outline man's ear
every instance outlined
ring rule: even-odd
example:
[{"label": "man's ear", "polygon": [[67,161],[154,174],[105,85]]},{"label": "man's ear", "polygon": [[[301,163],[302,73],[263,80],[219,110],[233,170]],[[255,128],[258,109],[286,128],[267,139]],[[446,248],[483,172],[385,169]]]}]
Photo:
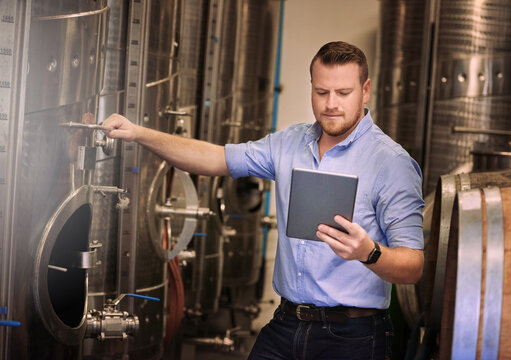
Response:
[{"label": "man's ear", "polygon": [[363,88],[363,103],[367,105],[370,99],[371,82],[372,81],[368,78],[363,85],[362,90]]}]

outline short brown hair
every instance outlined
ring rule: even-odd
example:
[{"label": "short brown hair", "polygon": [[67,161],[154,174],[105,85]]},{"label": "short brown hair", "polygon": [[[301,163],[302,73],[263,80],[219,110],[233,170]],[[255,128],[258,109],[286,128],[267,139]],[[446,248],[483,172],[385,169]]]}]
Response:
[{"label": "short brown hair", "polygon": [[368,66],[366,57],[362,50],[355,46],[345,42],[337,41],[335,42],[330,42],[322,46],[312,60],[310,66],[310,73],[312,78],[312,71],[313,65],[317,59],[324,65],[342,65],[353,62],[359,65],[360,69],[360,81],[362,86],[368,78]]}]

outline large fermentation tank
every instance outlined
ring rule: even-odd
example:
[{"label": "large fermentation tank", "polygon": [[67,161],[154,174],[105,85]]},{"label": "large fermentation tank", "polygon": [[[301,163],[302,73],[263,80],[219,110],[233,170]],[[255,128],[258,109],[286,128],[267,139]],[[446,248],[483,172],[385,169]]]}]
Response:
[{"label": "large fermentation tank", "polygon": [[380,38],[380,57],[377,105],[376,113],[377,121],[382,130],[403,146],[418,162],[422,164],[425,113],[424,108],[425,90],[427,83],[428,58],[427,47],[429,24],[427,17],[430,0],[401,0],[397,1],[389,0],[382,0],[380,6],[380,15],[382,24]]},{"label": "large fermentation tank", "polygon": [[[119,219],[117,259],[117,292],[122,293],[132,293],[157,298],[162,301],[135,300],[124,304],[123,309],[136,313],[140,320],[140,329],[126,351],[131,358],[156,359],[162,357],[163,345],[167,272],[164,260],[159,257],[150,232],[152,223],[148,220],[146,214],[150,206],[148,193],[162,161],[159,157],[140,146],[129,142],[122,142],[120,181],[122,188],[126,188],[130,194],[130,207],[122,211]],[[137,124],[166,132],[171,130],[170,120],[162,113],[172,100],[171,78],[175,71],[176,33],[176,19],[179,4],[175,1],[129,1],[129,7],[126,70],[126,85],[124,113],[130,120]]]},{"label": "large fermentation tank", "polygon": [[24,86],[19,86],[26,77],[26,58],[27,46],[23,40],[28,30],[25,25],[30,23],[30,6],[24,3],[20,3],[14,0],[0,2],[0,53],[1,83],[4,84],[0,92],[0,358],[8,358],[12,353],[11,339],[19,331],[18,327],[22,324],[12,316],[11,307],[15,301],[13,291],[15,284],[12,278],[15,264],[12,254],[15,245],[12,235],[12,222],[15,162],[17,157],[18,141],[18,128],[23,122],[23,100],[19,98],[24,95]]},{"label": "large fermentation tank", "polygon": [[430,112],[427,162],[424,170],[426,189],[433,189],[440,175],[449,173],[461,165],[472,162],[472,152],[504,151],[508,150],[509,137],[484,133],[488,130],[508,130],[510,126],[509,118],[511,87],[508,74],[511,66],[511,29],[508,25],[511,20],[511,4],[507,1],[488,0],[484,1],[454,0],[441,0],[438,7],[437,24],[432,81],[433,95]]},{"label": "large fermentation tank", "polygon": [[[270,132],[273,100],[274,59],[276,58],[276,37],[278,25],[279,3],[275,1],[252,1],[242,1],[239,19],[241,23],[238,34],[235,63],[236,63],[233,88],[234,92],[231,118],[225,119],[221,127],[223,136],[227,143],[244,142],[261,138]],[[261,218],[263,209],[265,185],[261,179],[244,178],[233,181],[227,178],[223,187],[225,194],[226,208],[223,213],[227,226],[236,229],[236,235],[229,237],[229,241],[224,244],[224,273],[223,280],[225,286],[242,286],[253,285],[258,281],[260,274],[262,247],[262,235]]]},{"label": "large fermentation tank", "polygon": [[93,197],[92,177],[94,169],[96,147],[94,131],[86,127],[95,124],[102,79],[108,10],[105,1],[60,2],[48,1],[26,2],[27,24],[22,35],[27,58],[19,60],[27,66],[26,81],[23,76],[16,79],[25,92],[20,101],[16,127],[18,146],[14,169],[12,231],[10,235],[12,250],[10,277],[12,302],[9,307],[11,316],[21,322],[21,326],[8,338],[8,356],[24,359],[80,358],[81,342],[86,330],[87,290],[87,270],[95,265],[95,254],[89,243],[89,231],[92,217]]},{"label": "large fermentation tank", "polygon": [[[271,124],[273,89],[273,76],[279,8],[279,3],[275,1],[247,1],[219,0],[210,2],[205,57],[203,88],[203,104],[198,131],[198,138],[218,144],[237,143],[261,138],[269,132]],[[220,288],[249,287],[259,281],[262,249],[262,233],[261,224],[264,183],[261,179],[249,178],[234,180],[228,177],[214,178],[198,177],[198,190],[203,200],[217,216],[207,224],[207,237],[194,239],[195,248],[204,250],[207,257],[200,267],[206,270],[194,276],[193,297],[187,297],[187,307],[192,314],[211,314],[217,311]],[[254,295],[250,295],[241,301],[255,303]],[[237,307],[238,300],[230,298],[231,306]],[[211,274],[221,274],[220,279]]]},{"label": "large fermentation tank", "polygon": [[[205,101],[210,103],[210,108],[204,110],[201,137],[218,144],[235,143],[258,139],[269,133],[271,124],[273,89],[273,73],[276,50],[276,39],[279,4],[274,1],[224,1],[223,6],[223,21],[218,38],[221,43],[218,50],[218,59],[215,77],[218,81],[208,88],[208,80],[205,86],[207,95]],[[235,230],[226,239],[224,246],[224,269],[223,282],[225,286],[238,286],[254,284],[258,280],[261,263],[262,234],[260,221],[261,217],[264,187],[262,180],[253,178],[234,179],[215,179],[212,195],[224,228]],[[209,59],[214,65],[216,61]]]},{"label": "large fermentation tank", "polygon": [[[98,192],[94,195],[96,204],[91,225],[91,239],[102,246],[98,249],[98,266],[89,272],[89,308],[98,308],[106,301],[105,297],[116,297],[116,273],[118,210],[117,204],[119,200],[117,196]],[[103,122],[107,116],[113,113],[122,113],[124,104],[125,75],[124,71],[126,58],[127,14],[128,8],[126,0],[110,0],[108,4],[110,11],[108,26],[108,35],[106,47],[106,56],[103,87],[99,99],[99,110],[98,123]],[[107,154],[101,152],[98,157],[93,180],[95,185],[114,186],[119,186],[120,158],[119,147],[112,143],[111,151]],[[101,140],[106,140],[103,135]]]},{"label": "large fermentation tank", "polygon": [[[88,310],[98,309],[102,310],[107,299],[117,299],[117,262],[118,250],[117,246],[119,205],[121,199],[117,193],[94,192],[94,203],[90,233],[91,244],[97,247],[97,259],[96,266],[88,272]],[[127,43],[128,0],[108,0],[107,4],[109,8],[107,39],[105,46],[105,65],[103,71],[103,85],[99,96],[98,123],[102,123],[111,113],[124,113],[125,89],[125,70]],[[99,186],[119,187],[120,183],[120,149],[119,144],[107,139],[103,133],[97,133],[97,141],[108,141],[108,151],[98,153],[93,179],[93,184]],[[84,339],[83,348],[84,358],[103,358],[105,354],[122,353],[125,349],[123,342],[100,342],[94,338]]]}]

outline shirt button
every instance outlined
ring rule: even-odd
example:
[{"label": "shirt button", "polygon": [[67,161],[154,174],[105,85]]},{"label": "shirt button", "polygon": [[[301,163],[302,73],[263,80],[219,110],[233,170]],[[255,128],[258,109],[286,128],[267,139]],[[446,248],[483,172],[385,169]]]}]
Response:
[{"label": "shirt button", "polygon": [[303,240],[302,239],[301,244],[305,244],[305,241]]},{"label": "shirt button", "polygon": [[302,276],[302,273],[300,272],[299,271],[298,276]]}]

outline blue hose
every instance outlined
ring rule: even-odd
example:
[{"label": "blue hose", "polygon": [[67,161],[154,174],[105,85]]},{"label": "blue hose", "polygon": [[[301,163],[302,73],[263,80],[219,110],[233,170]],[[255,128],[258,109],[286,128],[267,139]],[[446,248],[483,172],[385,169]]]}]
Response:
[{"label": "blue hose", "polygon": [[[270,131],[272,133],[276,131],[277,121],[278,105],[278,101],[280,93],[280,74],[281,54],[282,40],[283,26],[284,4],[284,0],[281,0],[280,3],[279,22],[278,31],[277,52],[276,56],[275,71],[274,90],[272,118],[272,123]],[[269,229],[266,225],[263,229],[263,237],[262,254],[263,268],[264,266],[265,256],[267,248],[268,237],[268,233]],[[270,190],[266,191],[264,210],[264,215],[268,217],[270,205]]]}]

